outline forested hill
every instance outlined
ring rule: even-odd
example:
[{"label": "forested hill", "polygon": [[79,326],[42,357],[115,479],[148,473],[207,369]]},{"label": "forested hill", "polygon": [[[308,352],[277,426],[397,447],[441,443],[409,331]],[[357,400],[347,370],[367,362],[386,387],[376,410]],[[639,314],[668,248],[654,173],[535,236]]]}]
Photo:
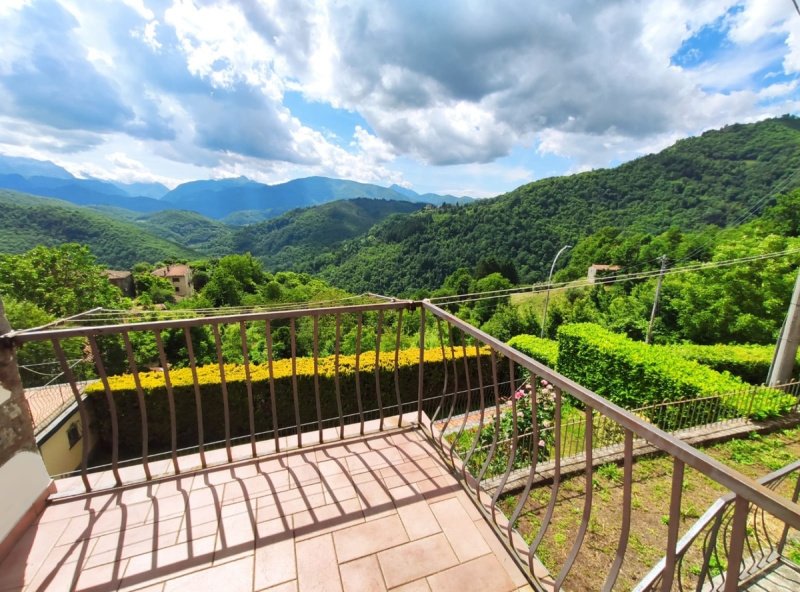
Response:
[{"label": "forested hill", "polygon": [[[369,290],[390,294],[403,294],[418,289],[433,289],[441,285],[446,276],[461,266],[472,268],[483,259],[511,260],[515,265],[523,283],[543,279],[557,250],[607,225],[657,233],[674,226],[689,230],[710,224],[724,226],[739,221],[748,210],[775,202],[770,196],[800,186],[800,119],[786,116],[753,124],[738,124],[680,141],[660,153],[643,157],[615,168],[537,181],[494,199],[463,206],[445,206],[399,218],[395,216],[372,228],[369,233],[344,244],[332,254],[327,254],[310,266],[333,284],[354,292]],[[297,262],[306,268],[309,262]]]},{"label": "forested hill", "polygon": [[375,224],[394,214],[408,214],[421,210],[426,204],[403,201],[359,198],[332,202],[315,207],[295,210],[271,220],[237,229],[231,241],[234,252],[250,252],[264,263],[268,270],[293,269],[299,271],[309,271],[311,261],[319,262],[343,241],[366,233]]},{"label": "forested hill", "polygon": [[0,189],[0,253],[22,253],[38,245],[53,246],[68,242],[75,242],[87,245],[100,263],[108,266],[126,269],[140,261],[159,261],[169,258],[197,258],[197,252],[137,227],[135,223],[114,220],[108,216],[58,200],[38,197]]}]

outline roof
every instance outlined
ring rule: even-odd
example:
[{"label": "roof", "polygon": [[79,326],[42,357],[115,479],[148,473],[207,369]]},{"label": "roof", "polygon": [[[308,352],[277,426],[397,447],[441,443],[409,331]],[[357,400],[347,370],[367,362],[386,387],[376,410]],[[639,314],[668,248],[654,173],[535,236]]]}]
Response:
[{"label": "roof", "polygon": [[124,279],[129,277],[133,274],[129,271],[112,270],[108,269],[103,271],[103,274],[107,276],[110,279]]},{"label": "roof", "polygon": [[151,274],[163,277],[181,277],[190,275],[190,270],[189,266],[182,264],[174,264],[156,269]]},{"label": "roof", "polygon": [[617,265],[598,264],[594,264],[589,268],[598,271],[617,271],[621,269],[621,267]]}]

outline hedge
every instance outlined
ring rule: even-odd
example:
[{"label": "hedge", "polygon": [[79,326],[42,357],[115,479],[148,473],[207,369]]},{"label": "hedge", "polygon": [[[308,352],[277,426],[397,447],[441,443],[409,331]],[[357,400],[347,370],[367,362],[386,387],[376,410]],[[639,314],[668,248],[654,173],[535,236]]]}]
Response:
[{"label": "hedge", "polygon": [[[688,360],[667,348],[660,348],[633,341],[622,335],[613,333],[597,325],[587,324],[562,325],[558,332],[559,349],[558,364],[560,372],[604,397],[626,408],[630,409],[671,400],[689,399],[753,388],[726,372],[721,373],[692,360]],[[785,412],[792,404],[793,398],[773,389],[764,388],[755,405],[750,410],[752,416],[765,417]]]},{"label": "hedge", "polygon": [[514,337],[508,341],[508,345],[527,355],[551,368],[555,369],[557,365],[558,353],[558,342],[554,340],[540,338],[532,335],[522,334]]},{"label": "hedge", "polygon": [[[123,456],[141,453],[141,426],[139,406],[133,376],[124,374],[109,377],[118,419],[120,451]],[[140,381],[145,395],[150,453],[170,449],[170,416],[163,372],[140,373]],[[205,442],[224,440],[224,410],[219,364],[197,367]],[[197,446],[198,441],[197,419],[193,376],[189,367],[169,371],[174,396],[179,447]],[[232,437],[249,435],[249,407],[244,365],[226,364],[224,370],[229,402],[230,431]],[[290,358],[273,362],[278,430],[296,426]],[[273,430],[268,366],[251,364],[250,369],[254,399],[256,432],[265,432]],[[296,365],[300,423],[317,423],[313,358],[297,358]],[[322,420],[339,419],[335,383],[335,357],[331,356],[318,359],[320,399]],[[400,351],[398,370],[400,396],[403,403],[417,403],[418,393],[419,349]],[[104,386],[99,381],[87,387],[88,401],[93,411],[100,441],[108,448],[111,441],[110,416]],[[357,414],[355,356],[339,356],[339,379],[343,416]],[[360,356],[359,377],[363,413],[375,412],[378,408],[375,385],[375,352],[365,352]],[[443,392],[444,376],[441,349],[430,349],[425,351],[424,380],[424,397],[435,397]],[[382,403],[384,407],[396,405],[394,352],[382,353],[379,358]],[[457,347],[455,354],[460,390],[466,384],[461,352]],[[484,381],[489,382],[491,367],[487,349],[482,352],[481,363]],[[478,385],[474,348],[468,355],[471,385]],[[506,380],[508,365],[498,361],[499,380]],[[454,384],[452,360],[448,365],[450,392]],[[389,409],[387,415],[396,415],[396,409]],[[491,399],[492,389],[486,389],[486,395]]]},{"label": "hedge", "polygon": [[686,359],[693,360],[710,367],[720,372],[727,371],[734,375],[751,384],[764,384],[774,355],[774,346],[756,345],[705,345],[681,344],[675,345],[656,346],[660,348],[665,348]]}]

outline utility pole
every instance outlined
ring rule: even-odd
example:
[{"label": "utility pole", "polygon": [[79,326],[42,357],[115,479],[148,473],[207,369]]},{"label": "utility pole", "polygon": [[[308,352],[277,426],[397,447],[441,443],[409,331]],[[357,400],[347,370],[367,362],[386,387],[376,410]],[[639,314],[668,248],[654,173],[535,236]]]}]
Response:
[{"label": "utility pole", "polygon": [[563,252],[572,247],[571,245],[566,245],[560,249],[555,256],[550,269],[547,286],[546,297],[544,306],[541,333],[541,338],[545,337],[546,324],[548,304],[549,304],[551,281],[556,263],[559,257]]},{"label": "utility pole", "polygon": [[651,313],[648,330],[646,337],[646,343],[649,344],[652,342],[652,338],[653,326],[658,307],[661,288],[666,267],[667,259],[666,255],[663,255],[659,258],[661,262],[661,267],[657,282],[654,301]]},{"label": "utility pole", "polygon": [[787,383],[790,379],[794,368],[796,354],[800,340],[800,272],[799,270],[785,323],[775,353],[771,370],[771,375],[767,378],[770,386]]}]

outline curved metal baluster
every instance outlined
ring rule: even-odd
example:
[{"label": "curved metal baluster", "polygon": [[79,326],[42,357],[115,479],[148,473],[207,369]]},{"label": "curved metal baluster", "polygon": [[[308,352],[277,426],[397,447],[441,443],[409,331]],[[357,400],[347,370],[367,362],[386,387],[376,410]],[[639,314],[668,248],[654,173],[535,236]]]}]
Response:
[{"label": "curved metal baluster", "polygon": [[559,590],[571,569],[583,543],[590,519],[593,494],[593,465],[592,461],[593,443],[593,409],[587,405],[585,410],[586,420],[585,443],[585,463],[586,468],[585,473],[585,497],[583,513],[579,529],[575,537],[575,541],[569,554],[561,570],[555,580],[554,588]]},{"label": "curved metal baluster", "polygon": [[[480,347],[477,342],[475,345],[478,381],[478,388],[480,404],[480,408],[479,423],[471,446],[463,460],[463,474],[466,481],[467,476],[466,473],[470,461],[479,444],[482,431],[483,431],[485,419],[485,398],[481,356],[480,351]],[[480,485],[476,480],[476,494],[477,496]]]},{"label": "curved metal baluster", "polygon": [[422,426],[424,385],[424,367],[425,345],[426,310],[420,307],[419,352],[418,386],[418,394],[417,423]]},{"label": "curved metal baluster", "polygon": [[[451,465],[455,466],[455,460],[454,456],[456,451],[457,445],[464,431],[469,420],[469,416],[471,412],[471,396],[472,392],[467,353],[466,346],[465,332],[461,331],[462,343],[462,358],[464,369],[466,385],[466,404],[462,423],[450,448],[450,455]],[[466,480],[466,464],[462,465],[462,474]]]},{"label": "curved metal baluster", "polygon": [[562,404],[562,393],[560,388],[555,387],[554,433],[554,440],[555,444],[554,449],[554,473],[550,499],[538,533],[529,547],[529,568],[532,573],[534,569],[533,562],[536,551],[541,543],[552,519],[560,487],[561,471],[561,426]]},{"label": "curved metal baluster", "polygon": [[395,392],[397,403],[398,423],[398,427],[402,427],[403,409],[400,387],[399,368],[399,352],[401,347],[402,329],[402,321],[403,309],[399,309],[398,311],[396,339],[394,355],[394,380]]},{"label": "curved metal baluster", "polygon": [[[171,455],[174,468],[176,474],[180,474],[180,469],[177,457],[177,437],[176,414],[173,389],[170,377],[169,365],[164,348],[160,330],[155,330],[154,334],[165,383],[168,401],[170,419],[171,439]],[[224,398],[227,402],[227,390],[223,387]],[[224,379],[221,384],[224,386]],[[224,409],[227,411],[227,404]]]},{"label": "curved metal baluster", "polygon": [[319,376],[318,362],[319,354],[319,319],[318,315],[313,315],[313,360],[314,382],[314,387],[316,411],[318,424],[319,443],[323,443],[323,428],[321,404]]},{"label": "curved metal baluster", "polygon": [[384,316],[382,309],[378,314],[376,333],[375,365],[374,369],[375,379],[375,385],[376,397],[379,410],[379,431],[383,431],[384,427],[384,412],[382,400],[380,374],[381,370],[380,357],[380,350]]},{"label": "curved metal baluster", "polygon": [[362,313],[359,311],[357,319],[356,349],[355,360],[355,386],[357,405],[360,424],[359,434],[364,436],[364,419],[362,399],[361,394],[360,371],[361,341],[362,337],[363,317]]},{"label": "curved metal baluster", "polygon": [[248,408],[250,433],[251,453],[253,458],[257,457],[255,434],[255,426],[254,401],[250,368],[250,363],[246,332],[245,322],[240,320],[240,338],[242,347],[243,365],[245,373],[246,384],[246,388],[248,399]]},{"label": "curved metal baluster", "polygon": [[292,392],[296,425],[297,433],[297,444],[298,448],[302,448],[302,426],[300,413],[296,363],[297,357],[296,328],[295,319],[293,316],[290,320],[290,348],[291,358],[292,380]]},{"label": "curved metal baluster", "polygon": [[201,466],[206,469],[207,465],[205,452],[204,431],[202,405],[202,399],[197,372],[196,363],[193,344],[191,336],[191,329],[188,327],[184,327],[184,335],[186,343],[189,362],[193,380],[193,385],[195,397],[196,414],[198,429],[198,449],[201,461]]},{"label": "curved metal baluster", "polygon": [[268,318],[265,325],[267,348],[267,359],[269,382],[273,435],[275,447],[275,452],[280,452],[280,441],[277,418],[277,409],[276,392],[273,365],[273,345],[271,333],[271,324]]},{"label": "curved metal baluster", "polygon": [[633,434],[629,429],[624,429],[624,471],[622,511],[623,509],[622,523],[622,527],[617,547],[616,556],[603,587],[603,592],[610,592],[616,582],[623,563],[627,548],[631,520],[633,468]]},{"label": "curved metal baluster", "polygon": [[499,439],[501,413],[500,410],[500,401],[496,354],[494,349],[490,347],[490,360],[492,372],[495,407],[494,430],[492,441],[487,457],[477,477],[476,496],[478,502],[481,503],[480,498],[481,490],[480,483],[485,475],[494,457]]},{"label": "curved metal baluster", "polygon": [[[431,437],[435,439],[434,429],[434,425],[437,420],[439,413],[442,409],[448,386],[449,376],[448,366],[442,328],[442,321],[440,318],[436,317],[437,324],[444,371],[444,375],[442,393],[436,408],[430,418]],[[440,440],[440,447],[441,445],[441,438]]]},{"label": "curved metal baluster", "polygon": [[444,434],[451,421],[455,411],[457,399],[459,392],[459,384],[455,352],[453,341],[452,326],[448,324],[448,338],[449,342],[453,376],[454,391],[452,395],[452,401],[449,413],[440,431],[440,445],[444,450],[443,440]]},{"label": "curved metal baluster", "polygon": [[717,548],[718,534],[723,523],[724,515],[729,505],[721,508],[712,526],[704,539],[703,550],[703,560],[695,592],[699,592],[704,589],[707,576],[710,583],[714,577],[709,575],[709,567],[711,563],[711,558],[715,556],[717,565],[721,565]]},{"label": "curved metal baluster", "polygon": [[[81,421],[82,433],[86,434],[88,432],[89,420],[88,414],[76,383],[75,377],[71,369],[61,346],[60,341],[56,338],[51,339],[56,358],[58,361],[62,372],[69,384],[77,405]],[[85,439],[82,447],[81,464],[81,476],[85,489],[87,493],[92,491],[87,472],[88,462],[89,448]]]},{"label": "curved metal baluster", "polygon": [[506,469],[491,501],[492,518],[497,524],[496,509],[496,505],[499,499],[502,494],[508,479],[512,471],[516,457],[518,442],[517,400],[515,394],[515,366],[513,360],[509,359],[509,382],[512,392],[511,398],[512,410],[512,434],[510,451]]},{"label": "curved metal baluster", "polygon": [[335,320],[335,336],[334,359],[334,373],[335,393],[340,426],[340,439],[344,439],[344,433],[345,427],[342,404],[341,398],[340,379],[340,367],[339,363],[341,340],[341,315],[336,313]]},{"label": "curved metal baluster", "polygon": [[[148,427],[147,414],[144,394],[132,346],[128,332],[127,331],[122,334],[128,360],[129,366],[135,385],[140,413],[140,419],[142,438],[142,461],[145,475],[147,482],[153,478],[149,468],[148,449],[149,449],[148,434]],[[200,451],[203,464],[205,461],[203,452],[201,447]]]},{"label": "curved metal baluster", "polygon": [[109,384],[107,374],[103,363],[101,354],[94,335],[89,334],[88,339],[94,362],[97,372],[105,391],[109,411],[112,437],[111,468],[117,487],[122,484],[118,466],[119,452],[119,437],[118,420],[114,396]]}]

